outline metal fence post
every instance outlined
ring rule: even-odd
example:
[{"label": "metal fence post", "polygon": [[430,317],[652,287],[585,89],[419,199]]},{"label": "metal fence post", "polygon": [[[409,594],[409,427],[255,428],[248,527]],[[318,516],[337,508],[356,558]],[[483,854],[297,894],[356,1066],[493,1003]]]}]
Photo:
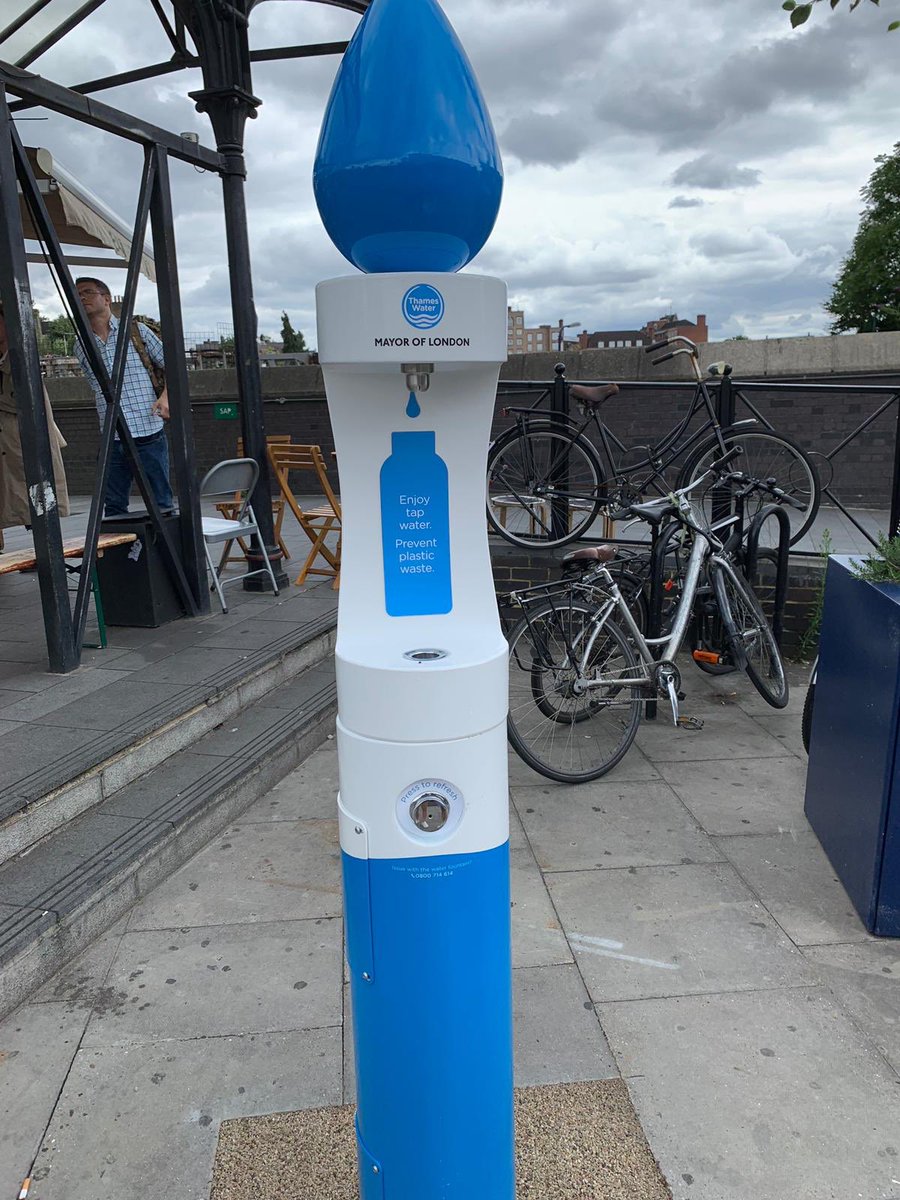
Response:
[{"label": "metal fence post", "polygon": [[0,294],[6,302],[10,363],[21,440],[25,478],[30,496],[31,520],[50,670],[61,674],[78,667],[79,655],[69,597],[47,418],[16,182],[17,176],[12,143],[12,125],[4,89],[0,86],[0,205]]},{"label": "metal fence post", "polygon": [[[554,492],[551,502],[551,534],[554,540],[558,540],[566,536],[569,531],[569,516],[567,499],[556,494],[558,488],[568,493],[569,473],[569,453],[552,463],[549,480]],[[555,377],[550,390],[550,409],[552,426],[561,430],[565,427],[568,414],[568,382],[565,375],[565,364],[559,363],[554,367]]]}]

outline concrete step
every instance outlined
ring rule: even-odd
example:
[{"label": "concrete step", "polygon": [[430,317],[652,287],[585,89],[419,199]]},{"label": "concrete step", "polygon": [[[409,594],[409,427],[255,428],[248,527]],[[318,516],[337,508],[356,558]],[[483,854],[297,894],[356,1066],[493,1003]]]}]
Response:
[{"label": "concrete step", "polygon": [[330,733],[336,708],[333,663],[329,657],[261,697],[143,775],[60,828],[35,847],[0,867],[0,1017],[12,1010],[110,926],[138,900],[179,867],[313,751]]},{"label": "concrete step", "polygon": [[[332,654],[336,616],[334,596],[330,595],[305,597],[296,622],[285,622],[286,632],[268,640],[264,646],[240,651],[240,657],[196,682],[184,678],[164,688],[157,684],[144,689],[146,704],[136,695],[132,713],[112,728],[100,728],[88,741],[67,753],[65,735],[78,731],[35,724],[27,731],[32,740],[45,743],[33,759],[41,764],[26,775],[16,772],[15,781],[0,787],[0,865],[13,859],[149,772],[303,670]],[[77,703],[95,708],[104,704],[103,690]],[[58,737],[59,753],[45,753],[47,740]],[[133,678],[134,690],[140,692],[141,679]],[[108,723],[108,713],[98,723]]]}]

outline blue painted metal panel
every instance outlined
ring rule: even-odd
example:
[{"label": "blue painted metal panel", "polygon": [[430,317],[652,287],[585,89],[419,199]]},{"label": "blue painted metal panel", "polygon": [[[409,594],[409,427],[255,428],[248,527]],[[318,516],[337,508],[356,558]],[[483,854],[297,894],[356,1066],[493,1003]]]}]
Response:
[{"label": "blue painted metal panel", "polygon": [[[350,962],[358,1088],[358,1136],[368,1164],[378,1164],[378,1173],[361,1169],[363,1200],[391,1200],[513,1200],[512,1019],[509,908],[509,844],[473,855],[381,860],[343,859],[348,952]],[[365,980],[358,964],[370,912],[376,957],[371,980]]]},{"label": "blue painted metal panel", "polygon": [[385,600],[386,612],[393,617],[445,614],[452,610],[448,472],[445,464],[435,451],[435,432],[392,432],[392,454],[383,464],[380,474],[380,493]]},{"label": "blue painted metal panel", "polygon": [[343,56],[326,110],[315,161],[314,192],[324,225],[340,252],[363,271],[458,271],[482,248],[496,220],[502,191],[502,169],[499,151],[487,109],[467,56],[436,0],[373,0]]},{"label": "blue painted metal panel", "polygon": [[867,584],[854,578],[845,561],[832,557],[828,566],[805,803],[806,815],[868,931],[888,936],[900,936],[900,779],[898,729],[900,722],[900,588]]}]

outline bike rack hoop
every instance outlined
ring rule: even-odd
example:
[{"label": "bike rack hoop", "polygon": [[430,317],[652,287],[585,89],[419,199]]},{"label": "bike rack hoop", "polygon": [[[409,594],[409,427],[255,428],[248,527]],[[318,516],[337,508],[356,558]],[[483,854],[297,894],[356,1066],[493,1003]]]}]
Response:
[{"label": "bike rack hoop", "polygon": [[790,518],[782,505],[769,504],[758,511],[752,519],[747,537],[746,565],[748,582],[752,583],[756,571],[758,559],[759,541],[763,527],[768,520],[773,517],[777,520],[779,527],[779,536],[777,554],[776,579],[772,623],[772,629],[775,640],[780,650],[782,641],[784,608],[786,603],[790,546]]}]

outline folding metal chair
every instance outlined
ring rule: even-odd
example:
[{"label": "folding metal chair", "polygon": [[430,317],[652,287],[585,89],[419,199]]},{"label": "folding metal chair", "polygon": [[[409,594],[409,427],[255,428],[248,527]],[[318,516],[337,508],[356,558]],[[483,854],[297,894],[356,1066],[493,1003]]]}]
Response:
[{"label": "folding metal chair", "polygon": [[[272,507],[275,541],[285,560],[291,559],[291,555],[281,536],[281,532],[284,516],[285,500],[280,491],[272,500]],[[219,564],[219,573],[231,563],[245,561],[248,554],[248,548],[241,539],[237,539],[241,554],[231,554],[232,541],[225,542]],[[232,497],[230,501],[217,503],[216,507],[223,517],[233,520],[239,507],[239,498]],[[267,453],[272,445],[291,444],[291,435],[266,435]],[[237,458],[245,457],[242,438],[237,439]],[[272,463],[273,473],[275,469]]]},{"label": "folding metal chair", "polygon": [[220,579],[219,570],[211,555],[210,545],[245,537],[259,531],[250,498],[259,476],[259,466],[254,459],[242,458],[221,461],[207,473],[200,485],[200,499],[217,502],[227,497],[234,503],[237,496],[238,508],[234,519],[202,516],[202,531],[207,561],[224,614],[228,610],[222,588],[257,574],[268,574],[276,597],[279,591],[271,564],[262,538],[258,537],[258,545],[265,563],[265,567],[252,570],[225,580]]}]

